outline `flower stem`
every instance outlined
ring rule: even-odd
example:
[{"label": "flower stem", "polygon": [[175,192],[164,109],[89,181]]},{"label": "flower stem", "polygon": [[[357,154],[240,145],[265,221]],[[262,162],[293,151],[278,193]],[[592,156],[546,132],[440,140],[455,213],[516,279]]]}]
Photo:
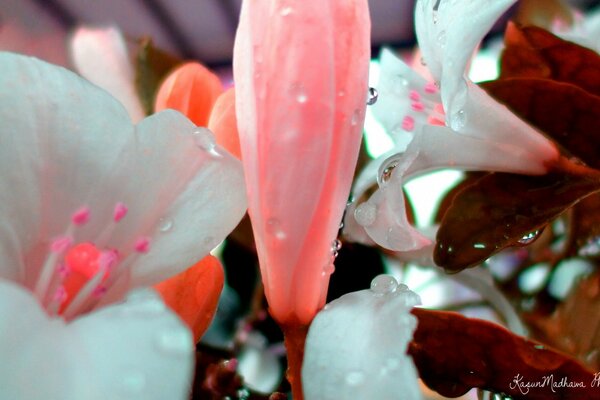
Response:
[{"label": "flower stem", "polygon": [[292,388],[292,395],[294,400],[303,400],[303,396],[301,376],[301,372],[304,353],[304,348],[309,326],[298,323],[289,323],[281,326],[284,334],[284,341],[287,352],[288,367],[286,376]]}]

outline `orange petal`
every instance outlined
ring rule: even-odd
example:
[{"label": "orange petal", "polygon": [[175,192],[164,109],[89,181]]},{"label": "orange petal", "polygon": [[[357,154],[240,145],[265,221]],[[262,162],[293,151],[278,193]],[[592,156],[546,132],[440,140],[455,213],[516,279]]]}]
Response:
[{"label": "orange petal", "polygon": [[235,89],[232,87],[220,95],[213,107],[208,124],[208,128],[214,133],[217,143],[239,159],[241,159],[241,154],[240,145],[235,108]]},{"label": "orange petal", "polygon": [[180,66],[171,73],[161,85],[156,97],[155,106],[155,111],[157,112],[168,108],[180,111],[197,125],[206,127],[213,106],[216,100],[223,91],[222,85],[217,75],[212,72],[200,64],[195,62],[190,62]]},{"label": "orange petal", "polygon": [[161,295],[167,305],[180,316],[180,317],[191,329],[197,342],[210,324],[215,313],[224,282],[224,276],[223,269],[219,261],[214,257],[209,255],[185,271],[155,286],[155,288]]}]

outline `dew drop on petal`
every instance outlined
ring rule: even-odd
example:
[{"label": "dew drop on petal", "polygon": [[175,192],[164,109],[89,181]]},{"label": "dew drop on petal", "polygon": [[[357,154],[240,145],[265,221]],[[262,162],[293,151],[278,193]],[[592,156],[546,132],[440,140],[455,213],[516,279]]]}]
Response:
[{"label": "dew drop on petal", "polygon": [[374,223],[377,217],[377,207],[373,204],[369,202],[365,202],[356,207],[354,212],[354,216],[358,224],[364,227],[368,227]]},{"label": "dew drop on petal", "polygon": [[379,295],[383,295],[387,294],[392,293],[398,288],[398,283],[394,277],[390,275],[381,274],[374,278],[371,283],[370,289],[374,294]]},{"label": "dew drop on petal", "polygon": [[303,104],[307,102],[308,98],[304,86],[300,83],[295,83],[290,86],[290,91],[291,95],[295,98],[298,103]]},{"label": "dew drop on petal", "polygon": [[266,222],[266,230],[268,234],[274,237],[279,240],[282,240],[286,238],[286,233],[282,230],[281,226],[281,222],[276,218],[269,218]]},{"label": "dew drop on petal", "polygon": [[290,15],[293,12],[293,8],[289,6],[285,6],[287,7],[283,7],[280,11],[280,15],[285,17],[286,16]]},{"label": "dew drop on petal", "polygon": [[443,30],[439,32],[437,36],[437,41],[439,45],[443,48],[445,47],[447,35],[445,30]]},{"label": "dew drop on petal", "polygon": [[378,94],[379,96],[377,89],[370,87],[368,93],[367,101],[366,104],[368,105],[372,105],[376,103],[378,99]]},{"label": "dew drop on petal", "polygon": [[184,355],[192,350],[192,345],[189,334],[182,328],[176,329],[166,330],[160,333],[159,334],[157,340],[157,346],[160,351],[170,355]]},{"label": "dew drop on petal", "polygon": [[193,132],[194,141],[197,146],[201,149],[208,152],[215,152],[216,142],[215,138],[211,131],[207,129],[198,129]]},{"label": "dew drop on petal", "polygon": [[397,154],[384,161],[380,167],[378,177],[378,184],[381,186],[385,185],[391,179],[394,169],[398,166],[400,162],[400,158]]},{"label": "dew drop on petal", "polygon": [[139,394],[145,389],[147,382],[146,376],[143,372],[139,371],[132,371],[130,372],[126,372],[122,374],[122,387],[124,392],[131,395],[135,394]]},{"label": "dew drop on petal", "polygon": [[450,128],[456,131],[458,131],[465,127],[466,121],[466,114],[464,110],[460,109],[451,116],[450,121]]},{"label": "dew drop on petal", "polygon": [[161,218],[159,221],[159,231],[163,233],[167,233],[173,229],[174,223],[172,219],[168,218],[164,217],[166,218]]},{"label": "dew drop on petal", "polygon": [[361,385],[364,381],[364,375],[362,372],[358,371],[351,371],[353,372],[349,372],[345,379],[346,384],[350,386],[357,386]]},{"label": "dew drop on petal", "polygon": [[352,114],[350,122],[352,126],[356,126],[357,125],[359,120],[360,120],[360,110],[356,109]]}]

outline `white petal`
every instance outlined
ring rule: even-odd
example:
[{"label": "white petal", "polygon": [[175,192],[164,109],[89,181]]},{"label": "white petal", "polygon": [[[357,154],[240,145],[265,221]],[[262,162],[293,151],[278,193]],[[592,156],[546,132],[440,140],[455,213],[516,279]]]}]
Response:
[{"label": "white petal", "polygon": [[29,264],[38,265],[42,263],[37,254],[42,249],[41,258],[45,257],[49,239],[63,233],[72,213],[86,201],[89,190],[82,192],[82,188],[93,186],[103,172],[111,169],[126,141],[133,137],[133,128],[125,111],[119,103],[110,96],[67,70],[31,58],[8,53],[0,53],[0,139],[0,161],[3,172],[0,177],[0,214],[6,223],[2,224],[0,253],[2,276],[22,281],[38,274],[35,268],[25,270],[21,254],[27,258]]},{"label": "white petal", "polygon": [[[378,101],[372,107],[373,114],[386,130],[396,144],[405,143],[413,136],[411,132],[418,131],[419,127],[425,125],[436,103],[441,103],[439,92],[427,93],[424,89],[428,82],[420,75],[406,64],[389,49],[385,48],[381,51],[380,60],[380,73],[377,87],[379,92]],[[411,101],[410,92],[417,92],[421,98],[420,102],[424,107],[424,111],[415,111],[411,109]],[[403,129],[403,121],[407,116],[414,120],[414,129]]]},{"label": "white petal", "polygon": [[478,45],[495,22],[516,0],[458,0],[453,2],[441,0],[422,0],[415,7],[415,27],[420,48],[428,67],[436,81],[440,81],[444,109],[451,113],[462,107],[460,100],[461,81],[466,69],[467,63]]},{"label": "white petal", "polygon": [[77,338],[84,350],[89,363],[90,372],[93,376],[101,398],[115,400],[141,400],[188,399],[194,363],[194,348],[192,335],[179,319],[166,307],[158,295],[152,290],[140,290],[131,293],[125,303],[110,306],[76,320],[69,325],[69,329]]},{"label": "white petal", "polygon": [[[138,285],[153,284],[186,268],[203,257],[235,227],[245,210],[245,192],[240,162],[218,147],[213,148],[210,134],[205,129],[195,136],[196,127],[179,113],[167,111],[151,116],[134,128],[122,106],[108,94],[68,71],[34,59],[3,53],[0,57],[0,117],[3,123],[0,129],[0,160],[4,172],[0,177],[0,213],[8,223],[2,225],[0,255],[2,260],[0,276],[20,280],[31,286],[47,253],[48,240],[64,233],[72,212],[86,204],[91,210],[91,221],[77,230],[75,240],[96,242],[112,221],[113,208],[117,202],[124,202],[130,211],[113,231],[104,245],[118,250],[123,257],[129,256],[138,237],[151,236],[150,252],[138,258],[133,267],[133,284]],[[172,229],[163,234],[165,219],[172,220]],[[120,294],[128,288],[122,284]]]},{"label": "white petal", "polygon": [[412,307],[420,302],[418,296],[402,285],[398,286],[393,277],[381,275],[372,282],[372,289],[347,294],[329,304],[316,317],[312,323],[307,338],[302,372],[304,395],[307,400],[350,400],[357,399],[390,400],[398,399],[409,400],[421,398],[416,371],[411,358],[405,354],[416,325],[416,318],[409,313]]},{"label": "white petal", "polygon": [[76,69],[81,75],[93,83],[108,91],[124,105],[134,123],[140,121],[145,115],[135,88],[135,74],[132,63],[129,57],[125,41],[121,33],[116,27],[98,28],[79,27],[75,32],[70,42],[70,54]]},{"label": "white petal", "polygon": [[101,399],[95,396],[94,386],[88,372],[80,367],[88,361],[80,346],[61,320],[49,320],[33,296],[21,287],[0,279],[0,361],[0,397],[7,399],[29,400],[46,399],[74,400],[81,399]]},{"label": "white petal", "polygon": [[[132,267],[134,287],[154,284],[182,271],[204,257],[232,231],[244,215],[246,208],[246,192],[241,162],[218,146],[209,151],[198,146],[198,140],[206,146],[206,141],[213,143],[212,132],[200,127],[196,134],[190,134],[195,128],[189,121],[174,111],[165,111],[146,119],[138,127],[141,152],[147,152],[151,155],[144,158],[144,164],[135,166],[136,176],[127,182],[127,190],[123,197],[137,203],[141,214],[156,216],[154,220],[145,220],[150,224],[151,250],[140,258]],[[140,192],[145,198],[140,206]],[[165,231],[165,222],[170,226]]]}]

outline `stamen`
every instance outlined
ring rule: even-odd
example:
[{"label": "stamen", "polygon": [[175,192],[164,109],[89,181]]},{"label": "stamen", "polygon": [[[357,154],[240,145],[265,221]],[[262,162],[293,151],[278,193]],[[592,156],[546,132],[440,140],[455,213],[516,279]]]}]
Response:
[{"label": "stamen", "polygon": [[79,290],[77,294],[71,303],[67,307],[63,313],[64,318],[68,320],[72,319],[78,312],[82,306],[84,306],[90,297],[100,285],[106,274],[106,268],[99,268],[95,275],[89,280],[81,290]]},{"label": "stamen", "polygon": [[67,300],[68,296],[67,292],[64,286],[59,286],[52,298],[50,303],[48,304],[47,309],[49,315],[57,315],[59,311],[62,304]]},{"label": "stamen", "polygon": [[83,225],[89,221],[90,213],[90,209],[86,206],[82,206],[72,214],[71,221],[72,219],[73,224],[80,226]]},{"label": "stamen", "polygon": [[128,211],[127,207],[124,203],[118,202],[115,206],[114,210],[113,217],[114,222],[118,222],[123,219],[126,215]]},{"label": "stamen", "polygon": [[411,107],[414,111],[421,112],[424,110],[424,106],[423,103],[417,101],[413,101],[411,105]]},{"label": "stamen", "polygon": [[403,129],[410,132],[413,131],[415,125],[415,121],[413,117],[408,115],[404,117],[402,123],[402,129]]},{"label": "stamen", "polygon": [[50,248],[51,252],[59,255],[63,253],[65,251],[71,246],[73,242],[73,238],[69,236],[63,236],[56,238],[51,244]]},{"label": "stamen", "polygon": [[417,102],[419,101],[421,96],[420,95],[415,89],[411,90],[409,94],[409,98],[414,101]]},{"label": "stamen", "polygon": [[424,89],[426,93],[433,94],[437,92],[438,90],[437,86],[433,83],[429,82],[425,85]]},{"label": "stamen", "polygon": [[136,252],[141,253],[147,253],[150,249],[150,238],[146,237],[142,237],[137,239],[135,244],[134,247]]},{"label": "stamen", "polygon": [[40,302],[44,302],[45,296],[56,270],[58,260],[61,254],[72,244],[73,240],[70,236],[62,236],[53,241],[50,246],[50,253],[47,258],[42,267],[41,272],[34,289],[34,293]]}]

